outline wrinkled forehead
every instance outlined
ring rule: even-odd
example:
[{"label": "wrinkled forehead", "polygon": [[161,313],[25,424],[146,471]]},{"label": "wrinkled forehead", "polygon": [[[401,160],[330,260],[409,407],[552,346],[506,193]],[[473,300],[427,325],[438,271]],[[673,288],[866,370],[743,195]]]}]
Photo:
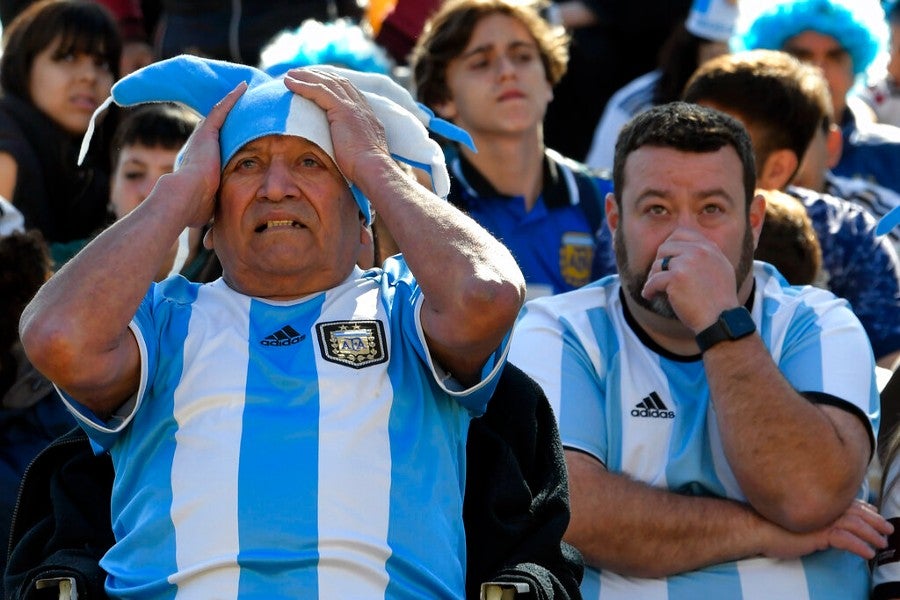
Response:
[{"label": "wrinkled forehead", "polygon": [[296,157],[311,153],[319,158],[327,164],[329,169],[339,177],[343,177],[332,157],[317,143],[305,137],[289,134],[267,134],[260,137],[250,140],[235,151],[225,169],[236,161],[249,155],[270,156],[277,154],[285,154]]},{"label": "wrinkled forehead", "polygon": [[221,164],[224,168],[239,149],[269,136],[290,136],[319,147],[334,163],[334,154],[328,121],[324,111],[313,102],[293,93],[285,87],[281,80],[274,80],[265,84],[248,89],[231,110],[220,132]]}]

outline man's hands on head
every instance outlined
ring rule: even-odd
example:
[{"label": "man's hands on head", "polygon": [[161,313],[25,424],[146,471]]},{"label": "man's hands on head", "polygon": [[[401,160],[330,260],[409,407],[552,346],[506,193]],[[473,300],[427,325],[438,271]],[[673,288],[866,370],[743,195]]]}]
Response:
[{"label": "man's hands on head", "polygon": [[247,88],[247,84],[242,82],[215,105],[191,135],[182,152],[182,161],[173,173],[165,176],[178,185],[184,197],[191,199],[184,208],[189,209],[187,226],[201,227],[207,224],[212,217],[222,169],[220,154],[219,132],[228,114]]},{"label": "man's hands on head", "polygon": [[[678,228],[659,246],[656,258],[651,265],[648,279],[641,295],[648,299],[659,293],[666,293],[670,304],[681,322],[696,333],[715,322],[722,311],[739,306],[734,267],[718,246],[698,232],[687,228]],[[661,270],[664,257],[669,257],[666,271]]]},{"label": "man's hands on head", "polygon": [[339,169],[347,179],[358,185],[365,182],[365,165],[372,164],[375,158],[379,169],[388,161],[392,163],[384,129],[363,95],[348,79],[334,73],[312,68],[301,68],[289,70],[284,79],[286,87],[293,92],[312,101],[325,112],[330,126],[335,160]]}]

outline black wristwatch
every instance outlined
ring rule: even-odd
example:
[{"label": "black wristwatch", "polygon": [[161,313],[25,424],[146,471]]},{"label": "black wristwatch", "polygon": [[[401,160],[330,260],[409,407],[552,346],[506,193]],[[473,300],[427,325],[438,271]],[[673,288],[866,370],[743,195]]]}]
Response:
[{"label": "black wristwatch", "polygon": [[723,311],[716,322],[696,335],[696,341],[702,353],[718,343],[727,340],[736,340],[748,336],[757,330],[750,313],[743,305],[735,308]]}]

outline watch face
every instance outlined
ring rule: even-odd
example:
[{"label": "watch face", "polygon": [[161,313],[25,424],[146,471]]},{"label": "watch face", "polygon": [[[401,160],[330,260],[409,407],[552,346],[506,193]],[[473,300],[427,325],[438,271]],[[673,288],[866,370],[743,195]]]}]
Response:
[{"label": "watch face", "polygon": [[728,330],[729,335],[732,339],[736,339],[752,333],[755,329],[755,325],[749,312],[744,307],[740,307],[723,312],[722,317]]}]

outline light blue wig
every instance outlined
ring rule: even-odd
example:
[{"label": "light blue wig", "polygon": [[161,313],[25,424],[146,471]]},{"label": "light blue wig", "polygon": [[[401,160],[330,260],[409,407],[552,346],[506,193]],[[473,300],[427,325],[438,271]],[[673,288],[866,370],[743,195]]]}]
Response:
[{"label": "light blue wig", "polygon": [[781,50],[788,39],[806,31],[812,31],[834,37],[851,57],[855,76],[865,72],[883,48],[887,38],[887,30],[883,10],[876,0],[797,0],[777,3],[767,8],[756,17],[737,40],[738,49],[764,49]]},{"label": "light blue wig", "polygon": [[391,62],[386,52],[379,46],[358,26],[348,19],[340,19],[330,22],[322,22],[310,19],[303,22],[298,28],[283,31],[272,39],[261,51],[260,69],[273,76],[281,75],[293,68],[324,64],[329,64],[359,71],[389,75],[391,70]]}]

